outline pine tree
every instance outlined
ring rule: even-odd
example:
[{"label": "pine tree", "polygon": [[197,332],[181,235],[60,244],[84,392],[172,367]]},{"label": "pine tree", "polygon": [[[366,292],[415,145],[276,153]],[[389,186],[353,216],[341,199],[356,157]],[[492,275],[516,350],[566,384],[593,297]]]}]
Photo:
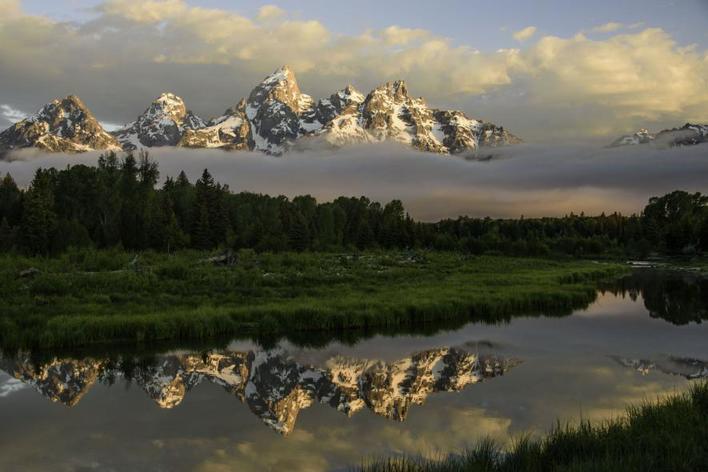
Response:
[{"label": "pine tree", "polygon": [[51,246],[52,237],[56,223],[56,216],[52,208],[52,197],[50,189],[40,186],[30,188],[25,196],[23,208],[22,229],[22,243],[29,253],[35,254],[48,255]]},{"label": "pine tree", "polygon": [[9,223],[17,223],[20,215],[21,205],[21,193],[14,180],[8,172],[1,181],[0,179],[0,219],[7,218]]},{"label": "pine tree", "polygon": [[310,234],[307,222],[300,212],[296,212],[293,216],[290,226],[289,233],[289,244],[291,248],[297,251],[303,251],[309,248],[310,242]]},{"label": "pine tree", "polygon": [[0,251],[5,252],[12,250],[15,244],[15,233],[14,229],[10,226],[7,218],[3,217],[0,223]]},{"label": "pine tree", "polygon": [[202,176],[195,184],[195,197],[193,213],[192,236],[192,246],[199,249],[209,249],[213,247],[213,240],[212,219],[216,211],[214,207],[216,203],[214,196],[215,187],[213,178],[206,168],[204,170]]}]

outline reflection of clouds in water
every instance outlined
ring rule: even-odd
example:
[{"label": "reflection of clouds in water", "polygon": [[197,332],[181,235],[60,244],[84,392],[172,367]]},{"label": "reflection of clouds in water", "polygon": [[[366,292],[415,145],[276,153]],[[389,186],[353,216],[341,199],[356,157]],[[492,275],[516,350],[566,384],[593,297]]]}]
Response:
[{"label": "reflection of clouds in water", "polygon": [[[590,355],[581,352],[564,357],[561,363],[555,354],[533,357],[506,376],[461,393],[442,394],[429,398],[425,405],[412,410],[406,422],[400,423],[365,412],[350,418],[324,405],[316,405],[302,413],[298,427],[285,439],[257,422],[241,403],[215,386],[201,385],[189,401],[169,412],[155,408],[137,388],[127,392],[118,386],[97,391],[92,401],[73,411],[68,420],[55,415],[63,411],[38,396],[32,404],[39,414],[31,419],[33,430],[42,431],[39,437],[0,435],[0,470],[12,470],[11,465],[20,463],[46,465],[41,461],[50,456],[52,466],[97,463],[108,469],[149,469],[161,464],[169,470],[171,465],[206,472],[219,471],[302,470],[323,471],[358,463],[365,457],[402,453],[434,455],[460,449],[488,435],[504,443],[528,432],[538,435],[552,427],[557,419],[574,422],[579,418],[601,420],[621,415],[627,405],[655,399],[659,395],[684,389],[687,384],[683,379],[658,373],[642,376],[617,364],[603,354]],[[115,444],[132,453],[128,456],[115,454]],[[24,414],[16,421],[26,421]]]},{"label": "reflection of clouds in water", "polygon": [[668,395],[679,393],[682,389],[678,389],[676,385],[668,386],[656,379],[655,381],[643,382],[639,384],[631,384],[625,385],[623,389],[612,395],[608,395],[600,396],[594,404],[583,410],[583,420],[600,421],[618,417],[624,415],[628,406],[633,405],[639,405],[648,402],[653,402],[660,400]]},{"label": "reflection of clouds in water", "polygon": [[627,406],[658,398],[683,390],[671,377],[659,377],[649,380],[636,377],[610,364],[606,365],[589,364],[569,375],[551,389],[545,388],[540,374],[536,379],[536,384],[520,383],[510,375],[503,381],[513,383],[502,388],[499,383],[485,385],[486,393],[475,392],[486,407],[470,406],[470,398],[455,394],[433,400],[428,409],[424,407],[404,424],[388,423],[376,424],[352,422],[341,428],[318,427],[310,430],[296,430],[290,438],[265,452],[255,441],[239,442],[229,445],[224,438],[215,441],[220,445],[211,449],[210,456],[196,469],[203,472],[234,470],[256,471],[261,470],[302,470],[325,471],[344,463],[357,464],[367,457],[389,454],[420,454],[433,458],[490,437],[505,445],[528,432],[538,438],[555,424],[556,419],[574,424],[580,419],[598,422],[623,415]]},{"label": "reflection of clouds in water", "polygon": [[608,291],[603,293],[599,292],[594,302],[585,309],[575,311],[573,315],[575,317],[606,318],[621,316],[624,318],[630,316],[646,318],[647,313],[640,295],[637,300],[633,300],[628,294],[614,294]]},{"label": "reflection of clouds in water", "polygon": [[[506,418],[491,416],[481,408],[445,409],[434,416],[426,416],[426,421],[420,423],[416,429],[402,428],[395,424],[372,425],[367,422],[349,427],[330,427],[322,425],[310,430],[297,429],[286,440],[264,450],[262,443],[251,441],[231,443],[224,438],[215,439],[211,446],[210,456],[195,469],[201,472],[283,470],[327,471],[342,464],[357,464],[367,457],[376,454],[422,454],[432,458],[462,447],[468,443],[487,436],[500,440],[506,438],[511,421]],[[177,449],[188,445],[179,440],[167,446]],[[209,443],[200,441],[199,445],[207,452],[210,448]]]},{"label": "reflection of clouds in water", "polygon": [[0,381],[0,398],[6,397],[27,387],[27,385],[19,380],[13,378],[9,378],[3,381]]},{"label": "reflection of clouds in water", "polygon": [[[455,157],[425,154],[391,144],[349,147],[336,152],[292,152],[281,158],[268,157],[258,153],[176,149],[151,149],[150,153],[160,164],[161,176],[175,176],[183,168],[193,182],[206,166],[217,179],[237,191],[243,190],[292,196],[309,193],[323,201],[342,195],[365,195],[380,202],[400,198],[414,217],[424,219],[436,219],[464,214],[475,216],[563,215],[570,212],[594,214],[617,211],[629,213],[640,211],[650,197],[678,189],[705,191],[705,177],[708,173],[707,145],[667,149],[658,149],[649,145],[610,149],[599,148],[595,145],[524,145],[493,150],[497,157],[488,162],[468,161]],[[96,164],[96,153],[82,155],[38,154],[29,151],[15,154],[20,160],[0,163],[0,173],[11,172],[20,184],[28,184],[37,167],[53,165],[60,168],[70,163]]]}]

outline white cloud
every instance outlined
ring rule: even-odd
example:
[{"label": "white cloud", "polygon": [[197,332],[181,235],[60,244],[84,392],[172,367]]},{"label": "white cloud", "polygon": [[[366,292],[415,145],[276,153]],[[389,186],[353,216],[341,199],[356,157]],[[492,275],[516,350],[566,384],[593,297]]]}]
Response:
[{"label": "white cloud", "polygon": [[525,41],[529,39],[536,33],[537,29],[535,26],[529,26],[527,27],[515,32],[513,35],[514,39],[521,42]]},{"label": "white cloud", "polygon": [[0,104],[0,115],[5,119],[11,123],[17,122],[27,117],[27,114],[19,110],[15,109],[10,106],[6,104]]},{"label": "white cloud", "polygon": [[621,23],[617,22],[609,22],[602,25],[597,26],[591,29],[591,32],[602,33],[608,33],[617,31],[623,28],[625,26]]},{"label": "white cloud", "polygon": [[14,378],[9,378],[0,384],[0,398],[6,397],[27,387],[27,385],[20,381]]},{"label": "white cloud", "polygon": [[667,115],[688,118],[708,119],[708,62],[692,48],[680,48],[669,34],[659,28],[652,28],[633,34],[616,35],[602,41],[594,41],[580,34],[568,39],[550,36],[542,38],[526,55],[527,63],[533,79],[531,91],[535,101],[564,107],[591,104],[613,112],[615,118],[639,117],[648,120],[657,119]]},{"label": "white cloud", "polygon": [[170,90],[185,98],[189,107],[206,118],[218,114],[247,94],[267,74],[286,62],[296,71],[302,89],[316,97],[325,97],[351,82],[365,92],[386,80],[406,79],[413,94],[424,96],[432,106],[463,108],[469,115],[501,123],[522,137],[535,139],[620,133],[638,127],[657,128],[689,121],[708,121],[708,52],[680,46],[668,33],[658,28],[638,29],[593,40],[581,34],[571,37],[540,36],[532,25],[514,34],[517,39],[526,41],[524,48],[481,52],[472,45],[456,44],[427,30],[393,26],[354,34],[337,34],[316,20],[294,18],[277,6],[263,6],[254,18],[223,10],[190,6],[182,0],[111,0],[98,7],[96,19],[77,25],[21,14],[17,1],[2,0],[14,14],[0,17],[0,103],[12,103],[31,110],[54,98],[72,93],[80,95],[103,122],[131,122],[159,92]]},{"label": "white cloud", "polygon": [[101,121],[100,124],[105,130],[109,132],[118,130],[119,129],[123,127],[123,125],[121,124],[113,123],[111,122]]},{"label": "white cloud", "polygon": [[99,7],[99,11],[109,15],[113,15],[123,17],[130,20],[142,23],[153,23],[172,18],[184,12],[187,7],[183,0],[144,0],[140,1],[128,0],[108,0]]},{"label": "white cloud", "polygon": [[[431,220],[462,215],[504,217],[565,215],[571,212],[591,214],[617,211],[627,214],[640,211],[650,197],[679,189],[690,191],[705,191],[705,177],[708,173],[708,144],[682,148],[661,149],[648,145],[609,149],[591,145],[578,146],[560,145],[547,146],[523,145],[499,149],[495,152],[499,157],[486,162],[472,161],[419,152],[393,144],[346,147],[333,156],[330,152],[292,152],[284,159],[246,152],[224,152],[216,150],[152,149],[149,155],[159,163],[161,177],[175,176],[183,169],[193,182],[206,166],[218,181],[240,191],[291,196],[310,194],[323,202],[344,195],[364,195],[380,203],[399,198],[416,219]],[[0,176],[9,172],[21,186],[27,185],[32,179],[37,168],[51,166],[61,168],[68,164],[96,164],[96,153],[79,155],[45,154],[24,151],[16,154],[13,161],[0,161]]]},{"label": "white cloud", "polygon": [[260,7],[258,11],[257,19],[261,21],[273,20],[274,19],[279,19],[286,16],[286,11],[279,7],[275,5],[265,5]]}]

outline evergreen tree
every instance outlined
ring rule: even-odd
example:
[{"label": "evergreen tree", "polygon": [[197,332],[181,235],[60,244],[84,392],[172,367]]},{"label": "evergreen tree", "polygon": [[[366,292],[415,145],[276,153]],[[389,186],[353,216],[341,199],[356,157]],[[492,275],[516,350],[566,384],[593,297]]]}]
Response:
[{"label": "evergreen tree", "polygon": [[14,180],[8,172],[1,181],[0,179],[0,219],[7,218],[8,224],[12,223],[15,224],[19,221],[21,209],[21,193]]},{"label": "evergreen tree", "polygon": [[23,245],[30,254],[45,255],[49,254],[56,225],[56,215],[53,210],[53,198],[51,190],[45,182],[42,182],[38,175],[33,183],[32,187],[28,190],[25,196],[23,208],[22,225],[22,241]]},{"label": "evergreen tree", "polygon": [[216,203],[214,196],[215,186],[213,178],[206,168],[204,170],[202,176],[195,184],[195,197],[193,215],[194,219],[192,229],[192,246],[199,249],[208,249],[212,248],[214,244],[213,240],[214,234],[211,223],[216,211],[214,207]]},{"label": "evergreen tree", "polygon": [[5,252],[11,251],[15,245],[15,233],[14,228],[10,226],[7,217],[2,217],[2,220],[0,222],[0,251]]},{"label": "evergreen tree", "polygon": [[289,247],[297,251],[303,251],[309,248],[310,244],[310,234],[307,222],[304,216],[299,211],[294,213],[290,224],[289,235]]}]

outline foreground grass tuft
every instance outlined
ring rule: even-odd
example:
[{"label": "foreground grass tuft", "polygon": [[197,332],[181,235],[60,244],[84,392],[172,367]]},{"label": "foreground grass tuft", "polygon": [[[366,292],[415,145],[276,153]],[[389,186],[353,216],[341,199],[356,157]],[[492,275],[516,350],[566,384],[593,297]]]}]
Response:
[{"label": "foreground grass tuft", "polygon": [[491,440],[485,440],[464,452],[436,460],[404,457],[370,461],[358,470],[367,472],[576,472],[676,471],[695,472],[708,470],[708,383],[693,384],[689,392],[667,398],[659,402],[630,407],[625,417],[595,425],[585,422],[577,426],[557,427],[543,439],[536,441],[523,438],[506,451]]},{"label": "foreground grass tuft", "polygon": [[[232,266],[216,266],[203,260],[210,254],[188,251],[172,255],[153,253],[132,254],[120,251],[74,251],[54,259],[0,256],[0,346],[41,347],[69,347],[109,341],[152,342],[156,340],[208,339],[220,336],[296,336],[300,333],[327,332],[341,333],[354,332],[369,333],[373,330],[423,330],[432,325],[450,327],[473,319],[495,322],[520,314],[567,314],[594,301],[596,280],[621,273],[621,266],[583,261],[563,261],[502,257],[468,257],[451,253],[418,253],[389,252],[354,254],[309,253],[259,254],[242,250]],[[18,275],[30,268],[38,269],[29,275]]]}]

